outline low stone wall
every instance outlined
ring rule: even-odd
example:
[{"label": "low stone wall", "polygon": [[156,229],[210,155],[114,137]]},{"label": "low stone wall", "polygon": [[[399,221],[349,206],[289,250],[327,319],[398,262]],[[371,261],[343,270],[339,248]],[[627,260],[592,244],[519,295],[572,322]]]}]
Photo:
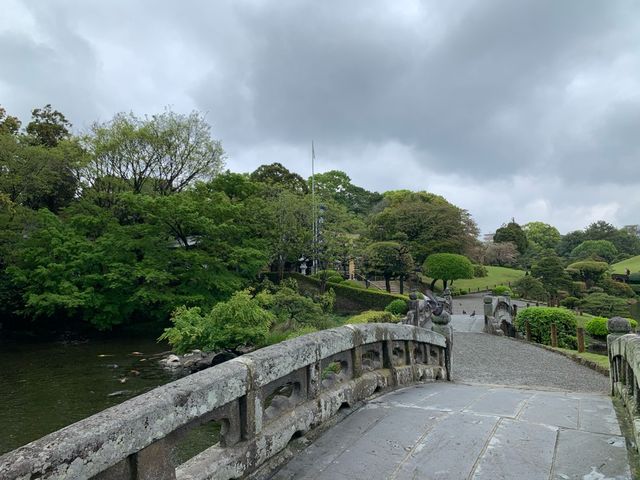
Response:
[{"label": "low stone wall", "polygon": [[610,373],[611,395],[621,398],[632,420],[631,424],[635,441],[635,449],[640,449],[640,335],[630,333],[630,326],[628,320],[618,317],[608,320],[608,325],[610,333],[607,338],[608,352],[610,364]]},{"label": "low stone wall", "polygon": [[[330,419],[342,407],[365,399],[379,391],[413,383],[447,378],[446,362],[448,355],[445,338],[436,332],[407,325],[387,324],[363,324],[346,326],[310,334],[253,352],[155,389],[49,435],[0,457],[0,479],[143,479],[147,480],[184,479],[232,479],[241,478],[284,449],[290,440]],[[172,451],[177,442],[191,429],[212,422],[222,424],[220,443],[212,446],[180,465],[174,465]]]}]

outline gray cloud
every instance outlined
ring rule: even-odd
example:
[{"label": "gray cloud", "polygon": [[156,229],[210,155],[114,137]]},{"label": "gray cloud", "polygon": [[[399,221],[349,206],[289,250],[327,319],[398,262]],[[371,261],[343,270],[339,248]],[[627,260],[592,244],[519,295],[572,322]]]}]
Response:
[{"label": "gray cloud", "polygon": [[108,2],[9,0],[5,20],[0,20],[0,103],[26,119],[29,109],[50,102],[66,113],[79,128],[123,110],[152,114],[168,104],[177,110],[204,110],[229,154],[229,167],[248,171],[265,162],[280,161],[308,175],[308,144],[316,139],[321,167],[343,169],[358,183],[373,189],[426,188],[441,194],[471,211],[486,232],[513,216],[520,221],[540,220],[553,222],[564,230],[581,227],[601,216],[618,224],[637,223],[640,144],[636,140],[640,119],[640,3],[625,0],[605,2],[590,0],[545,1],[471,0],[456,2],[397,1],[319,2],[250,0],[192,4],[165,1],[131,2],[123,0]]}]

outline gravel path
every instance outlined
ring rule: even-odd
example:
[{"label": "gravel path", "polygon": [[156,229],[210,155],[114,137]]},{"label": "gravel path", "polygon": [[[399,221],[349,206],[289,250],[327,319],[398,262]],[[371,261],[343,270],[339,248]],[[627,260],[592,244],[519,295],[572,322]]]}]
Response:
[{"label": "gravel path", "polygon": [[572,391],[601,393],[609,391],[609,378],[563,356],[526,343],[508,338],[493,336],[488,334],[456,332],[454,336],[453,361],[453,381],[534,387],[549,387]]}]

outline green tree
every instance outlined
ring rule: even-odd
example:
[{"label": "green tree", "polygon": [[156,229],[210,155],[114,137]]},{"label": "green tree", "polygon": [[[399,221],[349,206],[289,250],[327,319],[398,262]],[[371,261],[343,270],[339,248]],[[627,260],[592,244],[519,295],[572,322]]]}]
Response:
[{"label": "green tree", "polygon": [[280,163],[275,162],[267,165],[262,165],[249,175],[253,181],[260,182],[270,185],[275,185],[294,193],[300,194],[304,194],[308,193],[308,186],[304,179],[299,175],[290,171]]},{"label": "green tree", "polygon": [[132,114],[117,114],[110,122],[94,124],[89,135],[83,141],[93,157],[81,174],[88,186],[95,193],[100,204],[111,205],[115,195],[121,192],[170,194],[184,190],[198,181],[209,180],[220,172],[224,162],[224,152],[219,141],[212,139],[210,127],[199,112],[183,115],[167,110],[161,114],[141,119]]},{"label": "green tree", "polygon": [[518,294],[521,298],[542,301],[546,300],[548,296],[543,284],[539,279],[535,278],[531,275],[527,275],[515,281],[513,285],[513,291]]},{"label": "green tree", "polygon": [[515,244],[517,249],[520,254],[524,254],[527,250],[528,244],[527,238],[525,233],[519,224],[518,225],[514,220],[496,230],[493,240],[496,243],[511,242]]},{"label": "green tree", "polygon": [[575,248],[587,239],[583,231],[578,230],[570,232],[565,235],[563,235],[560,241],[556,247],[556,251],[560,256],[564,258],[568,258],[573,250]]},{"label": "green tree", "polygon": [[571,257],[576,260],[590,259],[599,260],[603,260],[611,264],[612,262],[618,254],[618,250],[613,244],[613,243],[607,240],[586,240],[571,251]]},{"label": "green tree", "polygon": [[32,109],[32,119],[26,128],[26,132],[31,136],[35,143],[49,148],[57,146],[61,141],[70,137],[70,129],[72,126],[61,112],[53,109],[50,103],[41,108]]},{"label": "green tree", "polygon": [[559,232],[554,226],[541,222],[529,222],[523,226],[523,230],[525,233],[528,241],[541,249],[555,249],[561,239],[561,236]]},{"label": "green tree", "polygon": [[[357,215],[365,215],[371,212],[373,206],[382,200],[383,196],[376,192],[370,192],[363,188],[352,184],[350,177],[346,173],[336,170],[332,170],[327,172],[315,175],[315,186],[317,194],[324,199],[332,199],[347,208],[347,210]],[[311,188],[312,181],[311,176],[308,181],[308,186]]]},{"label": "green tree", "polygon": [[404,234],[411,253],[417,262],[422,262],[429,254],[443,252],[466,253],[474,249],[478,243],[477,238],[478,230],[475,223],[467,212],[447,202],[443,197],[425,192],[402,191],[385,192],[383,201],[376,207],[377,212],[372,215],[369,222],[369,235],[375,241],[387,241],[396,238],[398,234]]},{"label": "green tree", "polygon": [[593,286],[597,281],[601,279],[608,270],[609,266],[606,262],[602,262],[591,260],[585,260],[577,262],[571,264],[567,267],[567,271],[579,279],[587,284],[587,288]]},{"label": "green tree", "polygon": [[447,283],[458,279],[473,278],[473,274],[474,270],[473,265],[466,257],[461,255],[448,253],[436,253],[428,256],[423,265],[423,273],[432,278],[431,289],[433,290],[438,279],[442,280],[444,289],[447,289]]},{"label": "green tree", "polygon": [[413,269],[413,259],[407,248],[398,242],[384,241],[386,242],[377,242],[368,246],[364,253],[364,267],[367,275],[379,275],[384,277],[386,290],[390,293],[390,280],[397,276],[405,278]]},{"label": "green tree", "polygon": [[557,290],[567,285],[569,281],[564,266],[562,259],[553,253],[549,252],[540,258],[531,268],[531,275],[541,281],[547,291],[551,294],[556,294]]},{"label": "green tree", "polygon": [[78,142],[73,139],[60,140],[55,146],[51,147],[30,142],[24,137],[0,132],[0,193],[4,194],[15,204],[23,205],[33,209],[47,208],[55,212],[70,204],[76,195],[77,189],[77,180],[75,172],[86,160],[85,154]]},{"label": "green tree", "polygon": [[21,122],[17,117],[8,115],[5,109],[0,105],[0,135],[5,134],[15,135],[18,133],[21,126]]}]

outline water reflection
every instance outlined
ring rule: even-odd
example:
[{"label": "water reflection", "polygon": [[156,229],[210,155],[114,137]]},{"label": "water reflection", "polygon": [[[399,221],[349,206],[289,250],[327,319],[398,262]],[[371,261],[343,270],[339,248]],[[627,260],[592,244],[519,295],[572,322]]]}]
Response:
[{"label": "water reflection", "polygon": [[62,343],[0,344],[0,423],[3,427],[0,437],[0,455],[47,434],[172,380],[177,377],[159,367],[157,360],[169,348],[152,340],[136,339],[120,339],[75,343]]}]

